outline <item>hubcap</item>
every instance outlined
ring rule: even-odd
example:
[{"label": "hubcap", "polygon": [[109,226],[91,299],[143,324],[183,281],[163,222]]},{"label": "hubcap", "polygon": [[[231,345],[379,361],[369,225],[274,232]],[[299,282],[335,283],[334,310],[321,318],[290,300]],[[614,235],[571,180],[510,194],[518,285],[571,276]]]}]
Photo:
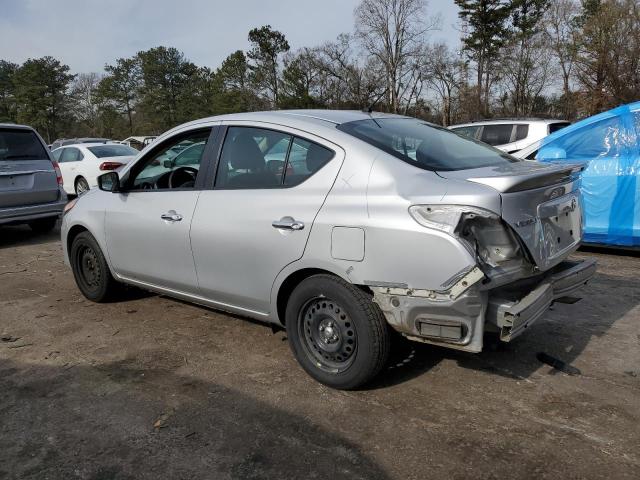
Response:
[{"label": "hubcap", "polygon": [[319,368],[333,373],[337,373],[345,370],[353,363],[357,346],[357,337],[353,323],[345,309],[335,301],[324,297],[319,297],[311,300],[304,305],[300,312],[299,326],[304,348],[307,354]]}]

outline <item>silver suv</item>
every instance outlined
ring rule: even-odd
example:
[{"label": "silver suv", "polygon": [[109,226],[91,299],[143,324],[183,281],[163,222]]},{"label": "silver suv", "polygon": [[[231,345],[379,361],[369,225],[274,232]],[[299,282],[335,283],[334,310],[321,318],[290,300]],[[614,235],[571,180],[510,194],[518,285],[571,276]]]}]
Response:
[{"label": "silver suv", "polygon": [[496,119],[449,126],[453,131],[481,141],[508,153],[514,153],[558,130],[570,125],[570,122],[562,120],[534,119]]},{"label": "silver suv", "polygon": [[49,150],[40,136],[31,127],[11,124],[0,124],[0,225],[27,223],[34,231],[43,232],[53,229],[57,220],[61,215],[67,198],[62,188],[62,177],[58,167],[51,157]]},{"label": "silver suv", "polygon": [[[496,332],[504,342],[519,336],[556,301],[560,301],[592,277],[596,263],[566,260],[581,242],[582,210],[579,189],[580,167],[520,161],[504,153],[425,122],[406,117],[358,112],[312,110],[251,113],[213,117],[182,125],[164,134],[121,171],[98,176],[100,186],[68,204],[61,226],[65,260],[71,266],[78,287],[88,299],[99,302],[115,297],[124,283],[285,327],[293,353],[306,371],[316,379],[335,388],[355,388],[372,379],[386,363],[393,329],[412,340],[474,352],[482,351],[484,332]],[[176,154],[196,145],[202,146],[186,165],[175,162]]]}]

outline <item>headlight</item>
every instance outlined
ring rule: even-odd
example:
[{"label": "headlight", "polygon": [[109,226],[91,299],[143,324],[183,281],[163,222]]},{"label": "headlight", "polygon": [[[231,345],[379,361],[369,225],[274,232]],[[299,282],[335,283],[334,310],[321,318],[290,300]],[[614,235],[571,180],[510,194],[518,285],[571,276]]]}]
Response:
[{"label": "headlight", "polygon": [[498,220],[499,216],[490,211],[471,206],[455,205],[414,205],[409,208],[410,215],[420,224],[428,228],[436,229],[444,232],[450,235],[454,234],[463,216],[468,219],[472,219],[477,216]]}]

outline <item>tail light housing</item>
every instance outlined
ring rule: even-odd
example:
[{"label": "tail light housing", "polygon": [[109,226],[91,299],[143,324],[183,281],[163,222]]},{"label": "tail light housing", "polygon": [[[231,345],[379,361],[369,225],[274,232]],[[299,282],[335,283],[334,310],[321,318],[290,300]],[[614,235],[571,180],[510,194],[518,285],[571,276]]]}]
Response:
[{"label": "tail light housing", "polygon": [[110,171],[115,170],[123,165],[123,163],[117,162],[112,162],[108,161],[100,164],[99,169],[102,171]]},{"label": "tail light housing", "polygon": [[57,184],[61,186],[63,185],[63,180],[61,172],[59,165],[57,161],[52,161],[52,162],[56,175]]}]

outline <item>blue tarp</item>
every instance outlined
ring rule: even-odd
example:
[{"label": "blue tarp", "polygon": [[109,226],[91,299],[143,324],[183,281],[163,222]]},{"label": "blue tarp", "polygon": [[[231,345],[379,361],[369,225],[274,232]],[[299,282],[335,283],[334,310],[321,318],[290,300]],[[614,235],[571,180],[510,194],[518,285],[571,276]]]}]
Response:
[{"label": "blue tarp", "polygon": [[558,131],[542,140],[537,157],[540,161],[582,162],[588,164],[582,176],[582,190],[584,201],[585,221],[584,242],[621,246],[640,246],[640,183],[637,179],[640,175],[640,102],[635,102],[588,118]]}]

